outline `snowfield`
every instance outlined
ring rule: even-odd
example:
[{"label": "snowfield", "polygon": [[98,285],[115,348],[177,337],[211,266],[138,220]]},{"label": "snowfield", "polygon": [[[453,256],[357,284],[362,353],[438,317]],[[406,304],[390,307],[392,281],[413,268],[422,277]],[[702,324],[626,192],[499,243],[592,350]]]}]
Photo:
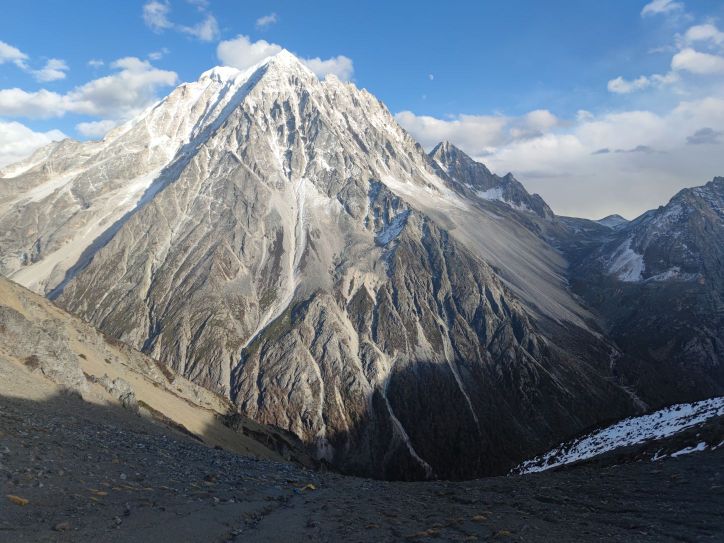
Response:
[{"label": "snowfield", "polygon": [[[596,431],[576,440],[564,443],[542,455],[524,462],[512,470],[513,473],[525,474],[539,472],[593,457],[619,448],[668,437],[715,417],[724,415],[724,396],[697,402],[671,406],[647,415],[628,418],[606,428]],[[688,448],[671,455],[673,457],[704,450],[707,445],[701,443],[696,447]],[[654,457],[655,461],[664,457]]]},{"label": "snowfield", "polygon": [[630,238],[623,243],[618,248],[612,256],[609,268],[609,273],[618,277],[621,281],[628,282],[633,282],[640,281],[645,268],[643,256],[631,249],[631,245],[632,239]]}]

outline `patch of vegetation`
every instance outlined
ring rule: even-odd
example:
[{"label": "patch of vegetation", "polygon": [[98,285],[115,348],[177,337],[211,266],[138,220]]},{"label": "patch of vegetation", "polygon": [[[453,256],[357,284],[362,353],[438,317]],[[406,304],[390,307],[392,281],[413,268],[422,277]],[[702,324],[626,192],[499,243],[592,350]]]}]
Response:
[{"label": "patch of vegetation", "polygon": [[32,371],[36,370],[40,368],[40,360],[35,354],[28,356],[23,360],[24,365]]}]

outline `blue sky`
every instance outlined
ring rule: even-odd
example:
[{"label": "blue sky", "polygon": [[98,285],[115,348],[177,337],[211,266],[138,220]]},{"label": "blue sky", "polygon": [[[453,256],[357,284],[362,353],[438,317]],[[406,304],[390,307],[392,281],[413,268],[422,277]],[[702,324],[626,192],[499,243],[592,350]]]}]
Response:
[{"label": "blue sky", "polygon": [[395,2],[176,0],[145,0],[108,3],[80,0],[72,2],[30,0],[5,3],[0,24],[0,166],[23,156],[41,144],[64,135],[76,138],[101,137],[103,132],[165,94],[178,82],[192,80],[213,65],[224,63],[242,66],[283,46],[307,61],[321,77],[331,72],[370,90],[386,103],[399,120],[427,149],[439,139],[449,139],[502,174],[511,169],[530,189],[541,193],[559,213],[592,216],[615,210],[630,216],[666,201],[680,187],[703,183],[715,174],[724,175],[724,88],[724,2],[659,0],[557,1],[508,0],[504,2],[450,1],[445,3]]}]

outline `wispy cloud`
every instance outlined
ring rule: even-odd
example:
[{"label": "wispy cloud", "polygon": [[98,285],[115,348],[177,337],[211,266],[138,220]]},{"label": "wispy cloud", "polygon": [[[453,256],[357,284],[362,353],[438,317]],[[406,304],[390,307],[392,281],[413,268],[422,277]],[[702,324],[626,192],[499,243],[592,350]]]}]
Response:
[{"label": "wispy cloud", "polygon": [[679,81],[679,76],[674,71],[663,75],[659,74],[655,74],[648,76],[641,76],[632,80],[627,80],[620,76],[608,82],[607,87],[610,92],[618,94],[627,94],[645,89],[651,87],[658,87],[672,84]]},{"label": "wispy cloud", "polygon": [[64,79],[69,68],[64,60],[56,58],[47,59],[43,67],[37,69],[32,67],[29,56],[16,47],[1,41],[0,42],[0,65],[9,62],[14,64],[23,71],[33,76],[37,81],[44,82],[54,81]]},{"label": "wispy cloud", "polygon": [[644,6],[640,14],[645,17],[648,16],[684,11],[684,3],[672,0],[653,0]]},{"label": "wispy cloud", "polygon": [[165,1],[152,0],[143,5],[142,11],[142,16],[146,26],[157,32],[160,32],[166,29],[173,28],[174,24],[168,18],[171,8],[169,3]]},{"label": "wispy cloud", "polygon": [[[658,88],[680,83],[686,85],[686,74],[698,76],[717,76],[724,75],[724,32],[720,31],[712,22],[690,26],[684,33],[674,36],[674,45],[656,49],[660,52],[671,52],[670,72],[663,74],[642,75],[633,79],[629,79],[619,76],[608,81],[607,87],[610,92],[618,94],[628,94],[652,88]],[[706,52],[694,48],[707,49]],[[697,83],[692,80],[691,86]]]},{"label": "wispy cloud", "polygon": [[160,60],[170,52],[168,48],[164,47],[159,50],[155,51],[154,51],[148,54],[148,59],[154,61]]},{"label": "wispy cloud", "polygon": [[2,41],[0,41],[0,64],[3,64],[7,62],[11,62],[16,63],[21,62],[27,60],[28,56],[17,48],[13,46]]},{"label": "wispy cloud", "polygon": [[277,13],[273,12],[269,14],[261,17],[256,20],[255,25],[257,29],[264,29],[278,22]]},{"label": "wispy cloud", "polygon": [[215,16],[207,11],[207,2],[192,2],[204,15],[202,20],[193,25],[186,25],[175,23],[170,19],[171,5],[167,0],[150,0],[143,6],[142,15],[144,22],[149,28],[155,32],[160,33],[166,30],[174,30],[189,35],[206,42],[213,41],[219,37],[219,27]]},{"label": "wispy cloud", "polygon": [[43,82],[47,82],[64,79],[69,68],[64,60],[60,59],[50,58],[43,67],[37,70],[31,70],[32,75],[33,74],[37,81]]}]

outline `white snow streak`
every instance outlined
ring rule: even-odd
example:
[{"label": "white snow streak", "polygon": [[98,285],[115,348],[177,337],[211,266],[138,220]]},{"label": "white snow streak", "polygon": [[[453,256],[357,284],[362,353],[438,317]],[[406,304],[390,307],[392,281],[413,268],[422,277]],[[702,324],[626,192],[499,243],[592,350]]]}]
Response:
[{"label": "white snow streak", "polygon": [[621,281],[628,282],[635,282],[641,280],[645,265],[643,255],[637,253],[630,248],[633,239],[629,238],[617,248],[617,250],[613,253],[609,267],[609,273],[617,276]]}]

